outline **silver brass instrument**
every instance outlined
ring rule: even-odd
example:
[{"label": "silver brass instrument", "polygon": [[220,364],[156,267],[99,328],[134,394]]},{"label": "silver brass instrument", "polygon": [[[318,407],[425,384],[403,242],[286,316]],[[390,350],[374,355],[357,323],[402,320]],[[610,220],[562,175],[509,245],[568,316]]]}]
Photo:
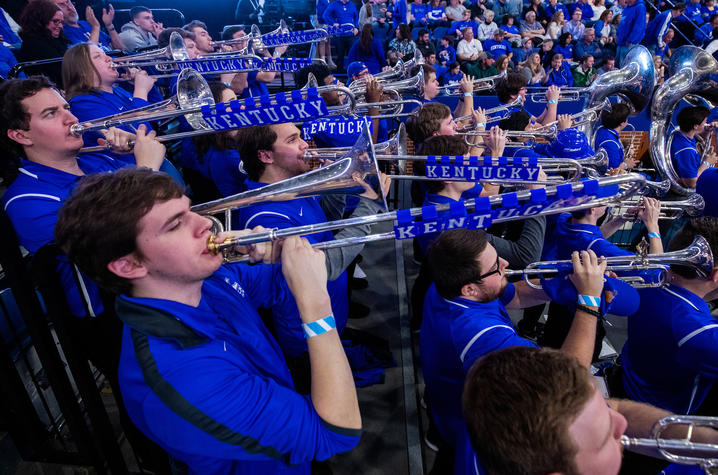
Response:
[{"label": "silver brass instrument", "polygon": [[682,46],[675,51],[670,60],[670,69],[674,73],[655,91],[651,112],[651,125],[649,134],[651,158],[656,169],[663,179],[669,180],[674,192],[685,195],[693,193],[694,189],[686,187],[681,183],[672,163],[668,140],[668,134],[673,114],[678,103],[687,95],[691,94],[706,98],[712,102],[717,98],[715,88],[710,85],[709,81],[710,75],[718,71],[718,62],[703,49],[692,46]]},{"label": "silver brass instrument", "polygon": [[[505,147],[512,148],[533,148],[534,144],[530,142],[525,142],[522,140],[529,140],[538,138],[542,138],[548,141],[554,140],[557,137],[558,129],[556,125],[548,125],[544,130],[526,131],[506,131],[506,138],[515,140],[507,141]],[[463,132],[459,134],[464,136],[465,142],[469,145],[475,145],[471,137],[489,137],[490,130],[471,130],[473,131]]]},{"label": "silver brass instrument", "polygon": [[[662,201],[660,210],[659,219],[664,220],[675,220],[683,216],[696,217],[702,215],[705,204],[703,197],[696,192],[685,199],[672,201]],[[626,211],[620,214],[624,219],[631,220],[636,220],[638,217],[638,212],[633,210],[642,207],[642,198],[635,200],[629,200],[621,204],[621,208],[628,207]]]},{"label": "silver brass instrument", "polygon": [[[315,233],[396,220],[399,212],[415,217],[422,216],[422,208],[411,208],[411,209],[345,219],[331,222],[300,226],[292,228],[270,230],[229,239],[222,243],[210,245],[212,252],[218,253],[238,245],[246,245],[285,238],[291,236]],[[597,182],[599,187],[615,185],[621,187],[617,194],[611,196],[595,197],[585,200],[571,201],[559,200],[530,214],[510,213],[499,213],[491,222],[498,223],[530,218],[530,217],[575,211],[600,206],[612,205],[633,195],[645,186],[646,178],[638,174],[625,174],[619,176],[598,178]],[[397,238],[395,231],[318,243],[312,246],[319,249],[327,249],[387,240]],[[209,214],[233,207],[233,203],[222,206],[210,206],[200,205],[193,207],[193,211],[203,214]],[[510,194],[520,201],[530,200],[533,195],[531,190],[523,190]],[[505,195],[499,194],[487,197],[491,206],[502,206]],[[558,197],[557,186],[547,186],[545,192],[547,197]],[[476,199],[463,202],[468,212],[475,212]],[[587,182],[577,182],[570,185],[577,193],[584,189]],[[437,212],[448,212],[451,208],[450,204],[435,205]],[[285,199],[290,199],[295,192],[285,194],[282,189],[274,191],[273,195],[279,194]],[[224,255],[228,261],[244,260],[244,258]],[[309,189],[314,188],[315,184],[305,183]],[[408,234],[399,238],[403,239],[415,236]]]},{"label": "silver brass instrument", "polygon": [[[638,253],[634,256],[616,256],[604,257],[608,264],[605,270],[618,273],[642,270],[657,270],[661,271],[662,276],[659,282],[655,283],[646,282],[638,276],[618,277],[637,288],[663,286],[665,282],[665,275],[666,267],[673,264],[692,268],[704,278],[711,275],[713,268],[713,256],[708,242],[701,236],[697,236],[689,246],[681,250],[659,254],[647,254],[647,246],[639,247]],[[505,270],[505,276],[521,276],[533,288],[540,289],[541,286],[530,281],[531,277],[548,276],[554,276],[564,272],[573,265],[571,260],[560,260],[556,261],[544,261],[531,263],[524,270]]]},{"label": "silver brass instrument", "polygon": [[[494,90],[497,83],[506,76],[506,72],[501,73],[496,75],[483,78],[477,78],[473,80],[473,92],[477,92],[489,90]],[[439,87],[439,94],[445,96],[454,96],[463,93],[459,83],[455,83]]]},{"label": "silver brass instrument", "polygon": [[360,136],[350,151],[330,165],[256,189],[247,191],[210,202],[193,206],[190,210],[205,215],[211,215],[224,212],[225,222],[224,229],[231,229],[231,213],[233,209],[244,207],[261,202],[290,200],[303,197],[331,194],[362,194],[367,191],[363,185],[368,181],[373,185],[373,190],[386,210],[387,206],[381,180],[372,179],[380,176],[369,131],[366,120]]},{"label": "silver brass instrument", "polygon": [[[693,465],[700,466],[708,474],[716,473],[718,466],[718,445],[714,444],[695,442],[691,440],[695,426],[709,427],[713,429],[718,429],[718,418],[705,416],[679,415],[673,415],[662,418],[655,423],[651,431],[651,438],[633,438],[625,435],[621,437],[621,443],[626,450],[655,449],[668,461],[683,465]],[[686,430],[686,437],[679,439],[670,439],[662,438],[663,433],[668,429],[677,425],[680,426],[684,425],[688,426]]]},{"label": "silver brass instrument", "polygon": [[[522,107],[524,103],[523,98],[519,95],[512,102],[484,110],[486,117],[486,124],[502,120],[508,118],[513,109]],[[460,134],[471,131],[476,129],[476,124],[472,124],[458,128],[456,134]],[[473,119],[473,115],[465,115],[454,119],[457,123]]]}]

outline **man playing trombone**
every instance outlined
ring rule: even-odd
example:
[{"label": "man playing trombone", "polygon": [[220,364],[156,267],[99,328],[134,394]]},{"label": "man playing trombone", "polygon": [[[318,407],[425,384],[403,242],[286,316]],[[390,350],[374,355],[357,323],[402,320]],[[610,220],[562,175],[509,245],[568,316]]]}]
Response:
[{"label": "man playing trombone", "polygon": [[[312,249],[306,240],[293,236],[280,245],[270,243],[236,247],[260,265],[222,265],[223,255],[212,255],[207,247],[212,221],[192,212],[181,188],[166,175],[143,168],[87,177],[62,210],[56,233],[58,243],[78,265],[109,289],[124,294],[118,298],[118,314],[125,324],[119,376],[123,399],[133,422],[150,438],[163,447],[186,473],[310,473],[310,460],[325,460],[333,454],[350,450],[359,442],[361,419],[352,375],[335,326],[332,305],[326,289],[327,271],[323,253]],[[296,393],[280,349],[257,312],[257,307],[270,307],[290,298],[298,309],[311,360],[311,398]],[[220,238],[241,235],[248,231],[221,234]],[[281,252],[281,266],[275,265]]]}]

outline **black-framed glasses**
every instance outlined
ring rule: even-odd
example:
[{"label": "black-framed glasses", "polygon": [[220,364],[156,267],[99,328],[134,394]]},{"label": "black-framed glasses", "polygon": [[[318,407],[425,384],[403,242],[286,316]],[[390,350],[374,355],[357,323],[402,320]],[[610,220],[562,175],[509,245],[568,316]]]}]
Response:
[{"label": "black-framed glasses", "polygon": [[498,254],[497,255],[496,264],[496,268],[493,270],[486,273],[482,274],[478,277],[478,281],[482,281],[482,280],[495,274],[497,274],[501,272],[500,262],[500,258]]}]

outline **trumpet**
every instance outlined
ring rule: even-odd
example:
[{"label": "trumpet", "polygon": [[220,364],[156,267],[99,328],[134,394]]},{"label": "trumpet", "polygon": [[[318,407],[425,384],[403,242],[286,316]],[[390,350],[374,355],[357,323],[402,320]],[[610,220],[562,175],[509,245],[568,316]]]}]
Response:
[{"label": "trumpet", "polygon": [[[521,108],[524,103],[523,99],[520,95],[515,99],[509,103],[485,110],[484,112],[486,116],[486,124],[502,120],[509,117],[512,111],[512,109]],[[463,133],[472,131],[476,129],[476,124],[471,124],[457,129],[457,133]],[[453,119],[457,123],[473,119],[473,115],[466,115]]]},{"label": "trumpet", "polygon": [[[392,82],[381,82],[380,84],[384,89],[384,91],[392,90],[399,94],[411,94],[422,98],[424,94],[425,79],[423,69],[419,69],[416,75],[412,77]],[[362,97],[366,92],[366,81],[362,79],[354,81],[349,85],[349,89],[353,92],[355,96]]]},{"label": "trumpet", "polygon": [[[641,276],[626,276],[618,278],[638,288],[649,287],[660,287],[665,285],[665,279],[666,267],[672,265],[686,266],[695,270],[697,274],[704,278],[711,275],[713,267],[713,257],[710,246],[704,237],[698,235],[689,246],[681,250],[659,254],[648,254],[648,245],[640,246],[636,255],[603,257],[607,263],[606,271],[611,271],[615,273],[656,270],[660,272],[659,282],[646,282]],[[554,276],[573,271],[572,260],[559,260],[557,261],[544,261],[531,263],[528,267],[522,270],[505,270],[505,276],[521,276],[532,288],[541,289],[541,286],[530,281],[531,277]]]},{"label": "trumpet", "polygon": [[[283,229],[275,229],[227,239],[219,244],[214,237],[208,241],[208,249],[215,254],[222,252],[227,262],[246,260],[246,256],[232,255],[232,247],[281,239],[292,236],[310,234],[389,221],[399,220],[399,224],[390,232],[317,243],[312,246],[318,249],[328,249],[393,239],[407,239],[426,234],[464,227],[483,228],[492,224],[517,220],[614,204],[633,195],[645,186],[646,178],[638,174],[623,175],[548,187],[541,190],[526,190],[463,201],[457,206],[445,204],[410,209]],[[229,197],[224,202],[198,206],[191,210],[205,215],[230,210],[236,205]],[[595,193],[601,187],[610,187],[616,194],[598,197]],[[513,202],[515,207],[526,202],[535,203],[521,209],[516,207],[500,208]],[[277,189],[271,196],[281,195],[281,199],[289,199],[283,189]],[[292,188],[291,194],[301,192],[302,197],[310,195],[296,188]],[[539,195],[548,201],[542,203],[534,201]],[[306,186],[311,189],[316,185],[307,181]],[[457,214],[459,208],[465,210],[468,214]],[[423,216],[423,221],[412,221]],[[625,185],[625,190],[619,187]]]},{"label": "trumpet", "polygon": [[[511,148],[533,148],[533,144],[529,142],[525,142],[522,140],[529,140],[538,138],[542,138],[548,141],[554,140],[558,132],[558,127],[554,124],[547,127],[543,130],[527,131],[507,131],[506,134],[507,139],[515,139],[506,142],[506,147]],[[490,131],[486,130],[470,130],[470,131],[458,133],[455,135],[463,135],[466,143],[469,145],[474,145],[471,137],[489,137]]]},{"label": "trumpet", "polygon": [[[576,89],[567,89],[562,88],[560,91],[558,101],[569,101],[569,102],[582,100],[580,96],[583,91]],[[545,93],[540,93],[528,93],[525,95],[527,99],[533,102],[538,103],[547,103],[548,101],[545,96]],[[579,88],[584,90],[587,88]]]},{"label": "trumpet", "polygon": [[[572,127],[576,127],[580,125],[595,123],[600,117],[600,113],[604,111],[611,111],[611,105],[607,98],[603,101],[595,106],[586,109],[571,115],[570,117],[574,123],[573,123]],[[546,130],[551,126],[558,124],[558,120],[544,125],[541,127],[534,129],[534,131],[541,131]]]},{"label": "trumpet", "polygon": [[[490,90],[494,90],[497,83],[506,76],[506,72],[499,73],[500,74],[483,78],[478,78],[473,80],[473,92],[477,92]],[[463,93],[459,83],[455,83],[439,87],[439,94],[445,96],[454,96]]]},{"label": "trumpet", "polygon": [[[703,197],[695,192],[687,198],[682,200],[670,201],[663,201],[661,204],[659,219],[666,220],[675,220],[683,216],[696,217],[702,215],[705,204]],[[620,215],[624,219],[632,221],[638,219],[638,210],[642,205],[642,197],[637,200],[633,200],[622,203],[622,207],[629,207],[626,211]]]},{"label": "trumpet", "polygon": [[[626,450],[645,449],[657,449],[663,458],[671,462],[684,465],[696,465],[701,467],[706,474],[713,473],[718,465],[718,445],[714,444],[694,442],[691,439],[695,425],[718,429],[718,419],[714,417],[683,415],[671,415],[658,420],[654,425],[651,432],[651,438],[634,438],[625,435],[621,437],[621,443]],[[666,430],[674,425],[687,425],[686,437],[682,439],[665,439],[661,437]]]}]

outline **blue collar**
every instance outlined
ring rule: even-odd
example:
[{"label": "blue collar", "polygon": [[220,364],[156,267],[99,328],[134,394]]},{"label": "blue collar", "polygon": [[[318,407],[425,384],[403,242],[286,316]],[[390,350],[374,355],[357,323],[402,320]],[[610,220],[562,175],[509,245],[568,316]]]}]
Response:
[{"label": "blue collar", "polygon": [[[64,171],[25,159],[21,159],[21,164],[20,173],[36,179],[39,181],[51,183],[54,185],[69,185],[75,183],[81,176],[71,174]],[[107,169],[96,161],[96,155],[78,155],[77,160],[78,164],[83,173],[88,174]],[[110,157],[102,156],[108,160],[112,160]]]},{"label": "blue collar", "polygon": [[710,310],[707,303],[697,295],[690,291],[674,284],[670,284],[662,289],[662,290],[682,300],[699,312],[709,314]]}]

